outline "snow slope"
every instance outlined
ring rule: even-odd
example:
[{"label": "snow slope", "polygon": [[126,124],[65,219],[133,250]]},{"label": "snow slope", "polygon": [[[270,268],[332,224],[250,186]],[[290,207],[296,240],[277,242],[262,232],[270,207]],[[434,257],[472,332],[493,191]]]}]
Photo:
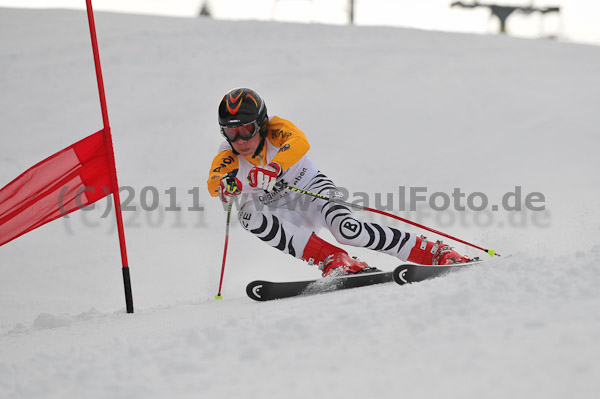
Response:
[{"label": "snow slope", "polygon": [[[600,333],[598,171],[600,51],[597,47],[521,39],[386,28],[368,28],[168,18],[97,13],[96,20],[120,182],[136,210],[124,213],[136,314],[125,314],[118,248],[112,213],[104,218],[108,200],[43,227],[0,248],[0,397],[12,398],[280,397],[330,397],[591,398],[599,395]],[[394,194],[394,211],[398,212],[399,190],[423,186],[431,193],[485,193],[490,205],[486,211],[438,212],[426,208],[400,214],[504,254],[478,269],[408,287],[389,285],[269,303],[254,303],[244,295],[245,284],[256,277],[277,280],[318,277],[318,271],[268,248],[233,223],[222,301],[215,301],[221,262],[225,215],[219,203],[204,192],[207,169],[220,140],[216,125],[216,108],[223,93],[236,86],[252,86],[265,98],[270,114],[289,118],[309,135],[312,159],[342,187],[366,194],[374,207],[377,192]],[[80,11],[0,9],[0,187],[45,157],[102,128],[86,16]],[[523,196],[542,193],[544,211],[489,211],[519,185]],[[390,270],[398,261],[363,250],[350,250],[372,264]],[[361,214],[361,219],[384,221],[377,217]],[[481,255],[459,244],[460,251]],[[166,211],[178,204],[182,211]],[[385,221],[412,231],[412,227]]]}]

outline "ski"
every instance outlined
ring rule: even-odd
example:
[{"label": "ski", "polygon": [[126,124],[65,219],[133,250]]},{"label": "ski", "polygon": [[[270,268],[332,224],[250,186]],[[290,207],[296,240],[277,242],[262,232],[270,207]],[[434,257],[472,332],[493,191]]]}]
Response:
[{"label": "ski", "polygon": [[266,301],[291,297],[311,295],[340,290],[345,289],[355,288],[377,284],[385,283],[393,281],[393,271],[377,271],[371,272],[310,280],[287,282],[275,282],[260,280],[254,281],[248,284],[246,288],[246,292],[249,297],[257,301]]},{"label": "ski", "polygon": [[403,264],[397,267],[392,271],[380,271],[358,274],[347,275],[310,280],[286,282],[277,282],[258,280],[249,283],[246,288],[246,292],[249,297],[257,301],[267,301],[286,298],[319,294],[328,292],[374,285],[394,281],[401,285],[418,282],[446,275],[482,263],[478,259],[467,263],[443,266],[435,266],[411,264]]},{"label": "ski", "polygon": [[419,282],[430,279],[443,276],[448,274],[474,266],[482,262],[478,260],[473,260],[473,261],[451,265],[434,265],[436,266],[428,265],[404,264],[396,267],[393,272],[393,278],[396,283],[401,285]]}]

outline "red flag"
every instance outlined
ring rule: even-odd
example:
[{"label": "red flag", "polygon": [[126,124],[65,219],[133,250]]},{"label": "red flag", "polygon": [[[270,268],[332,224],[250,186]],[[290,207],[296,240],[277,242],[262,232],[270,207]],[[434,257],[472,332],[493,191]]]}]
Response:
[{"label": "red flag", "polygon": [[45,159],[22,174],[0,190],[0,246],[32,230],[58,218],[97,201],[112,193],[111,169],[107,154],[103,129]]}]

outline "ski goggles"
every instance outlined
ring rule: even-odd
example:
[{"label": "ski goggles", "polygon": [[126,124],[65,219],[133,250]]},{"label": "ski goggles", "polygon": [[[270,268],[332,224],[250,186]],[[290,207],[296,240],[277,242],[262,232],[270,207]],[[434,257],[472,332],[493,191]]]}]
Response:
[{"label": "ski goggles", "polygon": [[221,134],[230,142],[234,142],[240,139],[245,141],[249,140],[253,137],[258,133],[260,129],[257,122],[253,121],[251,123],[235,127],[221,127]]}]

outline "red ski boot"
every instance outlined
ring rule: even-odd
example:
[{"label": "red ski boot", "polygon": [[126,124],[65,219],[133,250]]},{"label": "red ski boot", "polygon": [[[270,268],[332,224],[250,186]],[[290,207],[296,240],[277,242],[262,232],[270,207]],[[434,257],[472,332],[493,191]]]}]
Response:
[{"label": "red ski boot", "polygon": [[359,261],[350,257],[346,251],[331,244],[323,240],[313,233],[308,242],[303,252],[302,259],[308,262],[310,265],[317,264],[322,273],[323,277],[331,275],[353,274],[365,271],[378,270],[374,268],[370,268],[367,263]]},{"label": "red ski boot", "polygon": [[448,265],[456,263],[464,263],[471,260],[468,256],[462,255],[455,251],[449,246],[441,241],[431,242],[433,241],[427,241],[426,237],[422,236],[417,238],[416,243],[409,255],[408,261],[424,265]]}]

